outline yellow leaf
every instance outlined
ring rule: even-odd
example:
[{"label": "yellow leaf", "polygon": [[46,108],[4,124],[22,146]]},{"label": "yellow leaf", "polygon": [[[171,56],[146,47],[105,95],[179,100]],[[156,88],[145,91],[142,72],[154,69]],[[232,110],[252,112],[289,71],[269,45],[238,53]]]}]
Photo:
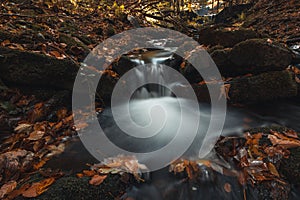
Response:
[{"label": "yellow leaf", "polygon": [[280,176],[276,168],[272,163],[269,163],[267,164],[269,169],[272,174],[278,177]]}]

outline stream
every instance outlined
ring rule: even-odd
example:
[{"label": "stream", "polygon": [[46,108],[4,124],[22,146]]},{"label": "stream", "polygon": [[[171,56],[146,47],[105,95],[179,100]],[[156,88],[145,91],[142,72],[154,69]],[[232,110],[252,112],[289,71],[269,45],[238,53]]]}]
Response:
[{"label": "stream", "polygon": [[[146,125],[150,123],[150,128],[145,129],[144,135],[150,134],[155,127],[160,126],[160,119],[152,121],[147,117],[152,117],[148,107],[158,106],[156,112],[160,112],[160,105],[168,115],[164,128],[160,130],[165,137],[155,136],[144,142],[141,138],[135,139],[127,135],[123,135],[123,131],[117,125],[114,119],[110,108],[106,108],[99,116],[99,121],[107,136],[111,140],[120,147],[125,148],[131,151],[144,152],[155,150],[160,148],[168,143],[172,137],[172,133],[177,129],[177,125],[178,101],[172,95],[170,91],[162,86],[152,85],[148,85],[138,89],[134,95],[130,110],[131,117],[139,124]],[[153,199],[177,199],[182,200],[200,199],[243,199],[243,189],[235,179],[228,177],[228,181],[219,175],[213,175],[209,169],[202,169],[206,174],[201,181],[201,187],[185,183],[180,178],[170,175],[168,168],[164,168],[150,173],[150,177],[147,177],[147,183],[132,188],[127,194],[131,197],[144,200]],[[239,107],[228,106],[226,118],[222,135],[241,135],[243,131],[251,128],[278,125],[289,127],[299,132],[300,128],[299,117],[300,119],[300,104],[298,98],[293,98]],[[72,173],[80,171],[87,168],[86,163],[99,163],[85,148],[79,138],[75,138],[67,146],[65,152],[49,161],[45,167],[56,168]],[[164,51],[162,57],[159,51],[153,55],[152,65],[144,71],[137,71],[137,81],[148,73],[153,73],[159,79],[163,79],[163,73],[157,66],[165,60],[170,59],[170,55],[166,55]],[[201,113],[195,112],[187,101],[183,99],[179,99],[186,107],[186,111],[182,114],[190,120],[197,117],[203,118],[204,132],[207,128],[207,117],[210,113],[210,105],[201,103],[200,106]],[[186,153],[185,156],[195,157],[198,145],[203,139],[199,136]],[[290,199],[298,199],[300,190],[299,186],[293,186],[293,190]],[[231,184],[231,189],[236,192],[228,193],[224,192],[223,185],[228,182]],[[122,126],[126,126],[128,116],[119,116]],[[139,64],[144,64],[143,60],[139,60],[134,55],[131,60]],[[255,199],[255,194],[250,192],[247,197],[251,199]],[[121,104],[119,109],[123,109]],[[185,136],[181,134],[183,140]]]}]

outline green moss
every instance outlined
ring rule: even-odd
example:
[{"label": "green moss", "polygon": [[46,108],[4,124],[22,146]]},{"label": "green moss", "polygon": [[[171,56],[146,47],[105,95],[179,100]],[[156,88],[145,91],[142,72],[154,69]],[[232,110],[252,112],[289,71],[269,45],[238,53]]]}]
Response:
[{"label": "green moss", "polygon": [[80,179],[76,177],[64,177],[56,181],[49,189],[49,190],[36,199],[39,200],[70,200],[68,199],[77,200],[89,200],[93,199],[104,200],[113,200],[117,197],[120,197],[125,191],[127,187],[126,184],[121,182],[119,175],[110,175],[105,179],[103,183],[98,186],[94,186],[89,184],[89,179],[91,178],[84,177]]}]

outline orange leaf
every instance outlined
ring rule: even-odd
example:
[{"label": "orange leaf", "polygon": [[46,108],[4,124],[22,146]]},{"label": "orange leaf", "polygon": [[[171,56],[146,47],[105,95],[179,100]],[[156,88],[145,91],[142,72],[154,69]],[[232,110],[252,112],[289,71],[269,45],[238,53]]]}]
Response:
[{"label": "orange leaf", "polygon": [[91,176],[90,177],[95,175],[95,171],[91,170],[83,170],[83,174],[87,176]]},{"label": "orange leaf", "polygon": [[77,173],[76,176],[79,178],[81,178],[85,175],[81,173]]},{"label": "orange leaf", "polygon": [[229,183],[225,183],[224,188],[224,190],[228,193],[232,191],[231,186]]},{"label": "orange leaf", "polygon": [[56,58],[60,58],[61,56],[61,54],[57,51],[50,51],[49,54],[56,57]]},{"label": "orange leaf", "polygon": [[39,169],[44,166],[49,159],[50,158],[44,158],[44,159],[39,162],[40,163],[34,164],[34,169],[37,169],[35,170]]},{"label": "orange leaf", "polygon": [[94,175],[90,181],[88,182],[92,185],[93,185],[97,186],[101,184],[107,177],[107,175],[102,175],[104,176],[98,175]]},{"label": "orange leaf", "polygon": [[46,179],[45,179],[39,182],[33,183],[30,188],[29,188],[22,194],[25,198],[26,197],[30,198],[39,196],[41,194],[47,190],[50,185],[54,183],[55,179],[56,178],[48,178]]}]

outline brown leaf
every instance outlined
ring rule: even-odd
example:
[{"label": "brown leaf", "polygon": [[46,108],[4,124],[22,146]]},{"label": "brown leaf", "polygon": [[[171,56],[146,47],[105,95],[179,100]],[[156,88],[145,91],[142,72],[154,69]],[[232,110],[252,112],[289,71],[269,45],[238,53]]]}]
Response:
[{"label": "brown leaf", "polygon": [[229,183],[225,183],[224,186],[224,190],[228,193],[230,193],[232,191],[231,186]]},{"label": "brown leaf", "polygon": [[48,178],[39,182],[33,183],[30,188],[29,188],[22,194],[24,197],[31,198],[39,196],[41,194],[47,190],[50,185],[54,183],[55,179],[56,178]]},{"label": "brown leaf", "polygon": [[296,140],[289,139],[291,140],[285,139],[281,139],[273,135],[268,135],[268,139],[270,139],[271,143],[274,145],[280,145],[285,147],[286,148],[293,148],[300,147],[300,141]]},{"label": "brown leaf", "polygon": [[287,135],[289,137],[296,138],[294,139],[299,139],[297,132],[296,132],[292,130],[287,130],[289,131],[284,132],[286,136]]},{"label": "brown leaf", "polygon": [[58,110],[56,114],[58,118],[59,121],[68,116],[67,115],[68,110],[65,108],[61,108],[63,109]]},{"label": "brown leaf", "polygon": [[2,186],[0,189],[0,199],[1,199],[6,195],[13,191],[16,187],[17,186],[17,182],[15,181],[11,181],[3,185]]},{"label": "brown leaf", "polygon": [[83,170],[83,174],[87,176],[91,177],[95,175],[95,171],[93,170]]},{"label": "brown leaf", "polygon": [[269,163],[267,164],[269,169],[271,173],[272,174],[278,177],[280,176],[276,168],[272,163]]},{"label": "brown leaf", "polygon": [[13,191],[7,196],[7,199],[12,200],[10,199],[14,199],[24,193],[24,191],[28,189],[30,186],[30,184],[25,184],[20,187],[20,188]]},{"label": "brown leaf", "polygon": [[97,186],[101,184],[107,177],[107,175],[102,175],[104,176],[98,175],[94,175],[90,181],[89,180],[89,184]]},{"label": "brown leaf", "polygon": [[41,139],[44,135],[46,133],[43,131],[32,131],[34,132],[30,133],[29,137],[26,139],[31,140],[35,140],[33,141]]},{"label": "brown leaf", "polygon": [[61,54],[57,51],[50,51],[49,54],[57,58],[61,58]]},{"label": "brown leaf", "polygon": [[13,130],[16,131],[17,133],[21,133],[30,131],[32,127],[32,124],[31,124],[23,123],[25,124],[20,124]]}]

